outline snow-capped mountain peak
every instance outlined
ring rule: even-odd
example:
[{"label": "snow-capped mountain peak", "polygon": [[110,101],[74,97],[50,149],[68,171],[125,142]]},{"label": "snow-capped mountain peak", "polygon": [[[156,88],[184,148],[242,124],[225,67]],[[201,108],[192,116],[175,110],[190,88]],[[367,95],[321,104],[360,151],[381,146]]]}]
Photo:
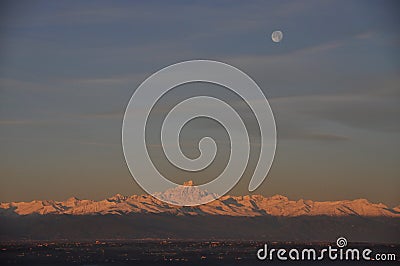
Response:
[{"label": "snow-capped mountain peak", "polygon": [[170,203],[182,206],[189,205],[193,202],[201,202],[199,201],[208,202],[218,198],[218,195],[214,193],[210,193],[206,190],[202,190],[198,187],[193,184],[195,183],[191,180],[183,183],[185,184],[172,188],[168,189],[163,192],[154,193],[155,197],[163,200]]}]

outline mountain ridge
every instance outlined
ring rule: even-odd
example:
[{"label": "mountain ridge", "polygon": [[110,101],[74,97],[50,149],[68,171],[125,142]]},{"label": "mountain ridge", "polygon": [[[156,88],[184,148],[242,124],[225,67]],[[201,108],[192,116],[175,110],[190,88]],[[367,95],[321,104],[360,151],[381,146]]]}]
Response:
[{"label": "mountain ridge", "polygon": [[[265,197],[261,195],[232,196],[226,195],[207,204],[193,207],[185,206],[177,206],[165,203],[149,195],[138,195],[126,196],[118,194],[100,201],[81,199],[72,197],[64,201],[46,200],[34,200],[30,202],[20,202],[0,203],[0,216],[50,215],[103,215],[112,214],[117,215],[150,214],[167,214],[181,216],[215,215],[232,216],[246,216],[250,217],[263,216],[281,216],[286,217],[309,216],[359,216],[382,217],[400,217],[400,206],[390,208],[384,204],[380,203],[372,203],[365,199],[330,201],[294,200],[290,200],[286,197],[281,195],[275,195],[271,197]],[[210,196],[207,193],[201,195]]]}]

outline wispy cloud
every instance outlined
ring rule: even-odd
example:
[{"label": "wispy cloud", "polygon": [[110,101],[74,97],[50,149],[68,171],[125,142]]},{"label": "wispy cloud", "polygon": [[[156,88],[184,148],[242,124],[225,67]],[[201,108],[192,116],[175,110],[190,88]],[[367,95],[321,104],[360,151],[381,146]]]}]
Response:
[{"label": "wispy cloud", "polygon": [[118,147],[121,145],[117,144],[104,142],[92,141],[81,141],[77,143],[80,143],[78,144],[93,146],[98,146],[103,147],[101,146],[108,147]]},{"label": "wispy cloud", "polygon": [[355,35],[354,38],[359,39],[363,39],[361,40],[368,39],[369,39],[375,36],[375,32],[373,31],[365,31],[367,32],[363,32]]},{"label": "wispy cloud", "polygon": [[[350,139],[349,137],[341,135],[338,135],[330,133],[313,133],[311,132],[307,134],[304,134],[304,139],[316,140],[323,141],[346,141]],[[301,135],[300,136],[301,138]]]},{"label": "wispy cloud", "polygon": [[18,126],[31,125],[35,125],[47,123],[45,121],[27,120],[0,120],[0,125],[8,126],[6,125],[13,126]]},{"label": "wispy cloud", "polygon": [[110,119],[121,118],[121,120],[124,114],[123,112],[116,111],[114,112],[97,113],[89,114],[84,114],[79,116],[79,117],[84,118],[94,118],[103,119],[107,119],[112,118]]},{"label": "wispy cloud", "polygon": [[310,56],[316,56],[316,54],[330,51],[338,48],[343,46],[347,43],[342,40],[336,40],[314,45],[307,46],[297,49],[290,50],[284,53],[278,54],[256,55],[250,55],[252,54],[245,55],[241,55],[234,57],[229,57],[225,58],[225,61],[231,62],[236,65],[251,65],[256,66],[260,68],[267,63],[271,64],[275,62],[281,64],[291,61],[295,63],[300,59]]},{"label": "wispy cloud", "polygon": [[331,121],[351,127],[361,128],[371,130],[385,132],[400,132],[400,126],[395,122],[400,115],[400,98],[390,98],[378,96],[373,93],[369,94],[355,94],[314,95],[286,97],[272,99],[271,103],[277,114],[283,117],[288,116],[292,119],[303,117],[301,121],[304,125],[308,125],[307,121],[313,121],[317,124],[319,120]]}]

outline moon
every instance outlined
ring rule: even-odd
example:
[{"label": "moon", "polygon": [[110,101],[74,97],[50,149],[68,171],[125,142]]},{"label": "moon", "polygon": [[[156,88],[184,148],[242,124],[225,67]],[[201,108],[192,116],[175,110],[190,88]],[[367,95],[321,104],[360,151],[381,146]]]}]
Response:
[{"label": "moon", "polygon": [[272,35],[271,36],[272,41],[276,43],[282,42],[281,41],[283,37],[283,35],[282,31],[273,31]]}]

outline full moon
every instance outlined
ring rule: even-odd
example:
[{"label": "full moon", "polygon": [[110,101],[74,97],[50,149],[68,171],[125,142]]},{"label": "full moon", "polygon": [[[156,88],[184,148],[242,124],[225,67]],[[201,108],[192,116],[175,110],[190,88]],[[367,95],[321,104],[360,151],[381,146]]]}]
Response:
[{"label": "full moon", "polygon": [[283,34],[282,31],[274,31],[271,36],[272,40],[272,41],[276,43],[281,42],[282,38],[283,38]]}]

